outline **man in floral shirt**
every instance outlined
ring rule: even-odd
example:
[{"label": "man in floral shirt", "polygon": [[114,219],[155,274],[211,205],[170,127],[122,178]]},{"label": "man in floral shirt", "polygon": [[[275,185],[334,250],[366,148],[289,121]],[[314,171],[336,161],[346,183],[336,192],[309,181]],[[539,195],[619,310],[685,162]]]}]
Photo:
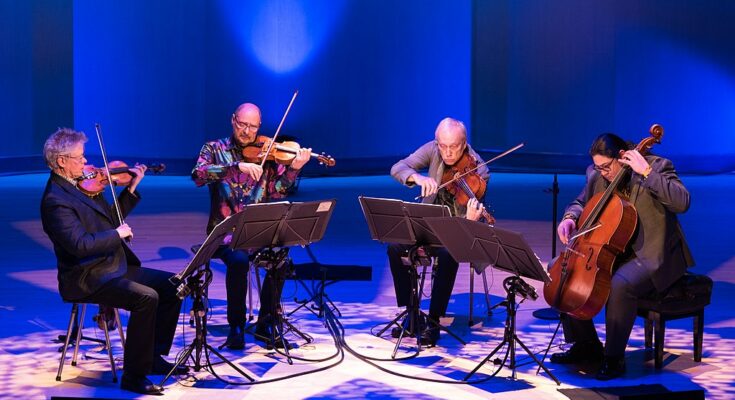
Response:
[{"label": "man in floral shirt", "polygon": [[[261,110],[254,104],[246,103],[239,106],[231,117],[232,133],[230,137],[205,143],[201,150],[196,164],[192,172],[192,178],[198,187],[208,185],[211,203],[207,233],[227,217],[242,210],[248,204],[282,200],[286,195],[288,190],[294,183],[301,169],[311,158],[311,149],[307,148],[299,150],[290,166],[280,165],[268,160],[262,169],[259,163],[247,163],[242,154],[243,147],[254,142],[261,124]],[[215,255],[226,264],[227,317],[230,331],[225,345],[231,349],[244,349],[245,305],[249,264],[249,254],[243,250],[235,250],[223,245]],[[255,337],[267,341],[270,336],[265,320],[277,310],[272,298],[279,298],[282,287],[277,287],[270,270],[266,275],[260,298],[261,306]],[[282,342],[278,340],[271,345],[278,345]],[[278,296],[272,295],[275,290]]]}]

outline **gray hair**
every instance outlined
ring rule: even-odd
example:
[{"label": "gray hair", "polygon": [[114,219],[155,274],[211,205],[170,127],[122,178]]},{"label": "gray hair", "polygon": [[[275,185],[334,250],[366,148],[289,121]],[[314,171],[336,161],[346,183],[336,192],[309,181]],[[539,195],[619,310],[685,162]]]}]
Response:
[{"label": "gray hair", "polygon": [[45,142],[43,150],[43,154],[46,162],[49,168],[54,169],[59,168],[57,161],[58,157],[69,153],[73,147],[80,143],[86,143],[88,139],[86,135],[82,132],[67,128],[59,128]]},{"label": "gray hair", "polygon": [[442,119],[438,125],[435,131],[435,137],[437,136],[439,131],[444,130],[452,130],[459,129],[463,136],[465,141],[467,140],[467,133],[466,128],[462,121],[449,117],[445,117],[447,118]]}]

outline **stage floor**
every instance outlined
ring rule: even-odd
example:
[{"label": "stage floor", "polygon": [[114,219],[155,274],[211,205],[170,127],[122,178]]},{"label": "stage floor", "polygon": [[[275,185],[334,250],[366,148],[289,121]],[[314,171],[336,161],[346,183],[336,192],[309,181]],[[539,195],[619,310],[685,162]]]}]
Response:
[{"label": "stage floor", "polygon": [[[661,384],[671,390],[705,389],[707,399],[729,399],[735,397],[735,324],[731,311],[735,273],[735,234],[732,201],[735,197],[735,175],[682,177],[692,194],[692,207],[680,218],[698,266],[692,272],[710,275],[715,281],[712,304],[706,308],[703,362],[692,362],[692,319],[667,323],[664,369],[655,371],[650,352],[644,351],[642,320],[637,321],[627,351],[628,373],[622,378],[604,383],[594,380],[592,365],[580,372],[574,367],[546,364],[562,383],[559,387],[544,373],[536,375],[536,366],[518,346],[518,380],[512,380],[507,366],[485,382],[460,384],[461,379],[502,340],[505,312],[499,308],[490,317],[482,290],[482,276],[476,275],[473,309],[476,324],[468,327],[470,267],[461,265],[447,316],[442,322],[468,342],[463,346],[445,333],[436,348],[423,350],[417,358],[405,361],[378,362],[383,371],[348,353],[334,368],[285,380],[277,379],[335,364],[341,357],[318,363],[297,361],[290,366],[282,355],[264,349],[247,336],[246,350],[222,352],[261,383],[251,386],[229,385],[216,380],[209,372],[201,371],[178,381],[169,379],[165,394],[168,399],[210,398],[227,399],[263,398],[296,399],[346,398],[567,399],[558,389]],[[113,382],[106,355],[90,345],[80,347],[82,358],[76,367],[66,364],[61,382],[54,381],[59,360],[57,337],[65,331],[70,309],[57,295],[55,257],[39,221],[39,201],[48,175],[0,176],[2,276],[0,290],[0,398],[88,397],[93,398],[135,398],[135,394],[122,391]],[[360,354],[389,359],[396,339],[370,335],[398,313],[384,245],[371,240],[356,198],[360,195],[410,200],[417,192],[403,188],[387,176],[303,179],[293,201],[337,198],[337,205],[324,240],[311,246],[318,261],[327,264],[370,265],[374,269],[372,282],[341,282],[328,286],[327,293],[341,311],[346,343]],[[191,256],[189,246],[203,241],[208,209],[208,191],[197,187],[186,177],[150,176],[141,184],[142,202],[127,221],[135,233],[133,249],[146,266],[179,273]],[[488,194],[500,227],[521,232],[545,265],[551,259],[551,195],[545,192],[553,183],[550,175],[498,174],[492,176]],[[316,339],[312,344],[292,338],[300,346],[291,354],[314,360],[335,355],[336,349],[324,324],[304,308],[292,315],[293,324]],[[518,314],[518,336],[535,354],[543,354],[557,323],[536,319],[531,312],[547,306],[542,298],[521,303]],[[211,313],[209,342],[217,347],[226,338],[224,265],[213,261],[214,281],[210,288]],[[582,187],[584,176],[559,176],[561,205],[573,198]],[[191,303],[185,303],[172,357],[192,339],[193,329],[186,324]],[[488,269],[492,306],[506,296],[501,283],[507,274]],[[294,299],[304,299],[307,293],[293,281],[287,281],[283,296],[287,310],[295,309]],[[214,371],[234,381],[243,382],[227,365],[219,364]],[[309,262],[305,249],[295,248],[290,252],[296,263]],[[89,310],[86,335],[104,337],[91,321]],[[112,333],[118,367],[122,367],[119,337]],[[436,383],[393,375],[385,370],[416,377],[454,382]],[[405,339],[400,354],[408,355],[416,340]],[[492,364],[474,377],[479,379],[493,372]],[[552,353],[564,344],[560,334],[553,344]],[[604,324],[601,313],[595,320],[603,336]],[[540,292],[542,283],[529,281]]]}]

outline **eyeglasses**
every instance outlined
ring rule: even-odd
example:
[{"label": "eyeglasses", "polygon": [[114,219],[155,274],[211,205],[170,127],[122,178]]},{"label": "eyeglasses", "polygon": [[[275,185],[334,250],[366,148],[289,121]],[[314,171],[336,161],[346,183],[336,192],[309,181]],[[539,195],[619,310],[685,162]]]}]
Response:
[{"label": "eyeglasses", "polygon": [[445,151],[449,150],[453,151],[457,151],[463,147],[464,143],[457,143],[449,145],[443,144],[437,142],[437,145],[440,150],[441,151]]},{"label": "eyeglasses", "polygon": [[594,169],[600,172],[607,172],[611,170],[612,162],[613,164],[614,159],[613,159],[608,162],[600,165],[594,165]]},{"label": "eyeglasses", "polygon": [[239,121],[236,115],[233,115],[233,120],[238,129],[257,131],[259,129],[260,125],[261,124],[251,124],[247,122],[243,122]]},{"label": "eyeglasses", "polygon": [[64,157],[76,160],[81,162],[84,158],[85,160],[85,154],[82,154],[78,156],[72,156],[68,154],[61,154],[62,157]]}]

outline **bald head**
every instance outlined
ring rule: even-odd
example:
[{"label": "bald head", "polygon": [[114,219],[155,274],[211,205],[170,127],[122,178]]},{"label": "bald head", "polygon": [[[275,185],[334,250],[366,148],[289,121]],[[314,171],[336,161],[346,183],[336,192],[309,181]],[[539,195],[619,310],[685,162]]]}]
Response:
[{"label": "bald head", "polygon": [[466,129],[464,125],[461,121],[447,117],[442,120],[438,125],[435,132],[435,139],[444,163],[450,166],[455,164],[462,156],[466,147]]},{"label": "bald head", "polygon": [[260,110],[255,104],[249,103],[243,103],[235,111],[232,116],[233,138],[241,145],[246,145],[254,141],[261,124],[261,114]]}]

